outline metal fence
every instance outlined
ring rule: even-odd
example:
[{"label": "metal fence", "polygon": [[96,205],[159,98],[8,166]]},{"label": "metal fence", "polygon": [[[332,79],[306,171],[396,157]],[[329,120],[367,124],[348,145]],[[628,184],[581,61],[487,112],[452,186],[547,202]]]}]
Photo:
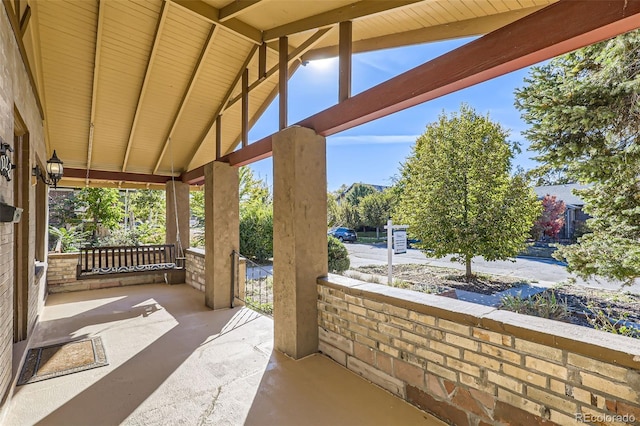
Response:
[{"label": "metal fence", "polygon": [[244,257],[246,264],[246,275],[243,285],[241,279],[236,281],[235,290],[235,297],[242,301],[248,307],[265,315],[269,316],[273,316],[273,269],[272,265],[261,265],[241,255],[240,253],[234,252],[236,265],[240,265],[239,258]]}]

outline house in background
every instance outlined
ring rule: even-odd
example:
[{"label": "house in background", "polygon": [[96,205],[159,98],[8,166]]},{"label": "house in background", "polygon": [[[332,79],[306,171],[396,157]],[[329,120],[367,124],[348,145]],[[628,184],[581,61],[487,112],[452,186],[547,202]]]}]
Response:
[{"label": "house in background", "polygon": [[576,233],[576,229],[581,229],[584,225],[586,221],[590,216],[583,211],[584,202],[580,196],[575,194],[574,190],[586,189],[589,186],[577,184],[564,184],[562,185],[554,185],[533,187],[539,199],[543,198],[547,195],[555,196],[557,201],[563,201],[566,207],[565,214],[565,224],[558,236],[561,239],[574,239]]},{"label": "house in background", "polygon": [[346,189],[339,194],[336,199],[338,206],[346,196],[353,190],[359,186],[365,186],[370,187],[374,189],[379,192],[382,192],[391,187],[388,186],[369,184],[360,182],[352,184]]}]

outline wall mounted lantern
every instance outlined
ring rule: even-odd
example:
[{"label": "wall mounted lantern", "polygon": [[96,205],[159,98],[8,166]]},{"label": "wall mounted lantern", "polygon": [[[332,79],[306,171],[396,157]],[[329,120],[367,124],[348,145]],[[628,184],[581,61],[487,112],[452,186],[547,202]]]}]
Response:
[{"label": "wall mounted lantern", "polygon": [[11,176],[10,174],[12,170],[16,168],[15,164],[12,164],[11,160],[9,157],[8,152],[13,152],[12,147],[7,143],[5,143],[0,137],[0,176],[4,176],[7,181],[11,181]]},{"label": "wall mounted lantern", "polygon": [[63,162],[58,158],[55,149],[52,156],[47,162],[46,171],[46,176],[37,164],[33,169],[32,175],[37,177],[41,179],[44,183],[50,186],[52,185],[57,189],[57,184],[59,180],[63,177]]}]

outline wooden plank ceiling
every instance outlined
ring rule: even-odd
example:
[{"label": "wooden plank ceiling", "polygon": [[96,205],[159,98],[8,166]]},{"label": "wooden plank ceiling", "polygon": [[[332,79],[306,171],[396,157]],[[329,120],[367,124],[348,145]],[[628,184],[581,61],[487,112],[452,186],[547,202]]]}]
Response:
[{"label": "wooden plank ceiling", "polygon": [[[11,6],[20,8],[17,15],[23,17],[27,6],[32,14],[22,37],[44,110],[48,155],[55,149],[68,169],[75,169],[74,178],[65,178],[61,184],[80,186],[98,184],[98,180],[86,179],[86,171],[121,173],[121,185],[141,180],[140,175],[177,176],[215,159],[217,142],[223,155],[233,151],[240,141],[242,130],[241,76],[245,68],[249,70],[249,123],[253,124],[276,95],[278,87],[278,37],[288,36],[290,69],[295,70],[303,61],[336,56],[338,52],[338,23],[347,20],[353,21],[353,53],[487,33],[546,6],[555,0],[296,0],[24,0],[17,2]],[[259,45],[266,42],[266,76],[259,76]],[[220,142],[216,141],[216,119],[221,116]]]}]

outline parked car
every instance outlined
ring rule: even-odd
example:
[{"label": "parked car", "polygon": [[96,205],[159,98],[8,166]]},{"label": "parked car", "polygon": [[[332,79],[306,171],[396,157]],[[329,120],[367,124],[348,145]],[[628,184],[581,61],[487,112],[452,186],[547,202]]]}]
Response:
[{"label": "parked car", "polygon": [[407,248],[413,248],[413,246],[422,242],[422,240],[413,238],[407,240]]},{"label": "parked car", "polygon": [[357,236],[356,232],[352,229],[342,227],[333,228],[329,230],[328,235],[331,235],[338,239],[342,242],[346,241],[350,242],[354,242],[357,240]]}]

